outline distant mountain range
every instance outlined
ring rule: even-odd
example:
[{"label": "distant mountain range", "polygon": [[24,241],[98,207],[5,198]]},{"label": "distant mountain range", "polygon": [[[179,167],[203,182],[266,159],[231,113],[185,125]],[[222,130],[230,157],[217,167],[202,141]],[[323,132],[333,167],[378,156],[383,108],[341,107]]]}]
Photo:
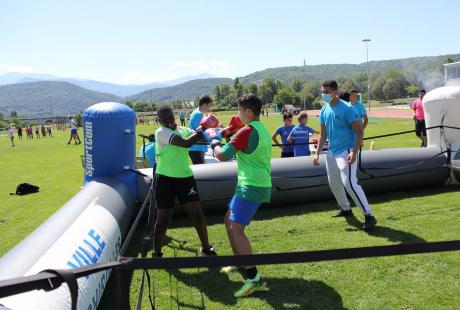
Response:
[{"label": "distant mountain range", "polygon": [[173,86],[148,90],[138,94],[126,98],[126,100],[134,102],[139,100],[149,102],[151,101],[161,103],[176,100],[194,99],[203,94],[211,94],[214,90],[216,85],[223,84],[229,84],[233,83],[233,80],[229,78],[214,78],[210,79],[206,79],[194,80],[186,82],[185,83]]},{"label": "distant mountain range", "polygon": [[[120,85],[90,80],[66,79],[44,74],[31,74],[9,73],[0,77],[0,84],[11,84],[0,86],[0,113],[9,116],[11,110],[16,110],[20,117],[40,115],[65,115],[77,113],[93,103],[104,101],[135,101],[140,100],[159,103],[175,100],[192,100],[201,95],[213,93],[216,85],[225,83],[230,85],[234,80],[226,78],[210,78],[208,74],[192,77],[186,77],[171,81],[141,85]],[[344,78],[358,72],[365,72],[367,68],[367,63],[360,64],[334,64],[326,65],[271,68],[249,74],[240,78],[243,83],[253,82],[260,83],[265,77],[272,77],[287,83],[295,78],[305,80],[319,80]],[[455,61],[460,61],[460,54],[451,54],[438,56],[422,57],[377,61],[370,61],[371,74],[384,73],[391,70],[403,70],[419,77],[417,80],[430,79],[430,73],[436,71],[439,76],[444,60],[450,58]],[[42,80],[57,80],[59,81],[44,81]]]},{"label": "distant mountain range", "polygon": [[139,85],[123,85],[111,83],[92,80],[72,78],[62,78],[57,76],[45,74],[23,73],[18,73],[12,72],[0,76],[0,85],[34,82],[41,81],[61,81],[71,83],[84,88],[95,91],[100,92],[113,94],[117,96],[124,97],[140,93],[146,90],[177,85],[193,80],[215,78],[212,75],[205,73],[195,76],[187,76],[172,80]]},{"label": "distant mountain range", "polygon": [[115,95],[96,92],[89,90],[67,82],[55,81],[41,81],[37,82],[32,82],[6,85],[0,86],[0,111],[5,117],[9,117],[11,110],[17,111],[19,117],[52,116],[50,115],[65,116],[71,114],[73,115],[85,109],[91,105],[99,102],[110,101],[120,102],[122,99]]}]

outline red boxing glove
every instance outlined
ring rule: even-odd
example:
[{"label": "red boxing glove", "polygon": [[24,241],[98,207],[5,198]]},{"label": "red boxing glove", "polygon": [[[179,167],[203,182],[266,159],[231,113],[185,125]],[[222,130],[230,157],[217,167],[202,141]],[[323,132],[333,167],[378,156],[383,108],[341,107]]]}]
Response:
[{"label": "red boxing glove", "polygon": [[202,119],[201,118],[200,126],[204,128],[205,130],[211,128],[217,128],[219,124],[219,122],[217,118],[212,114],[206,114],[208,115],[204,115]]},{"label": "red boxing glove", "polygon": [[223,136],[228,137],[229,137],[235,134],[240,129],[245,126],[244,124],[241,120],[239,116],[240,115],[236,115],[231,118],[231,119],[228,126],[223,130]]}]

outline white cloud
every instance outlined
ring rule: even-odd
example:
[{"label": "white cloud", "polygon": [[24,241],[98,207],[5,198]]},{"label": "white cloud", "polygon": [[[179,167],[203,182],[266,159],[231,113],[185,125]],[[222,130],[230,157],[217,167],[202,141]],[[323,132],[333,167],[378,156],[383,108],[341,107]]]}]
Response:
[{"label": "white cloud", "polygon": [[8,73],[9,72],[28,73],[36,73],[37,71],[33,68],[27,65],[23,64],[12,65],[8,64],[0,64],[0,74]]}]

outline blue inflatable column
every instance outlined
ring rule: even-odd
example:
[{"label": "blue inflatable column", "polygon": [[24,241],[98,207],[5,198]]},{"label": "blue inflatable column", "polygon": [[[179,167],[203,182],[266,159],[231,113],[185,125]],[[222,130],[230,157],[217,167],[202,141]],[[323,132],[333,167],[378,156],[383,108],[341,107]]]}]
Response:
[{"label": "blue inflatable column", "polygon": [[84,111],[82,117],[82,123],[84,130],[84,184],[96,179],[108,177],[114,177],[124,182],[135,198],[136,196],[136,175],[126,168],[135,168],[135,137],[136,115],[134,110],[124,104],[112,102],[103,102],[91,106]]}]

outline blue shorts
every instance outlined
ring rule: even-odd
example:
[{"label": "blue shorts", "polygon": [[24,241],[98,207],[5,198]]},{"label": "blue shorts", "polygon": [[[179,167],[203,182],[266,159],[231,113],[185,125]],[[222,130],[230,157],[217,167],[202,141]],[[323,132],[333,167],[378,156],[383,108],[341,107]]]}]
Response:
[{"label": "blue shorts", "polygon": [[250,222],[255,214],[257,210],[260,205],[260,203],[247,200],[234,196],[233,197],[229,204],[230,214],[229,219],[242,225],[247,226]]},{"label": "blue shorts", "polygon": [[77,133],[77,129],[73,128],[75,129],[71,129],[71,133],[72,135],[76,135]]}]

